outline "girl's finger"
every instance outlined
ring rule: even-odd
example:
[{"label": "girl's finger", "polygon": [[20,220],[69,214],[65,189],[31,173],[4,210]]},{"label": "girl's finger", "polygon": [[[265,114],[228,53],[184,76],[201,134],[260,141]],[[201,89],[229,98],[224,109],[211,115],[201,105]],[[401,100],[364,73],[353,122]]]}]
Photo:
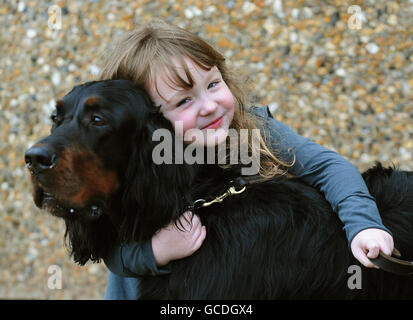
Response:
[{"label": "girl's finger", "polygon": [[380,247],[378,243],[374,241],[375,242],[371,241],[366,244],[366,250],[368,251],[367,256],[367,257],[371,259],[374,258],[378,257],[380,249]]},{"label": "girl's finger", "polygon": [[191,239],[194,241],[196,241],[196,240],[199,236],[201,232],[202,226],[199,222],[196,227],[194,225],[191,231],[192,233]]},{"label": "girl's finger", "polygon": [[193,215],[192,222],[192,223],[194,227],[199,227],[197,226],[201,224],[201,223],[200,219],[198,215]]},{"label": "girl's finger", "polygon": [[385,254],[391,256],[391,255],[393,251],[393,246],[386,243],[384,243],[380,245],[380,251],[381,251]]},{"label": "girl's finger", "polygon": [[371,268],[379,268],[373,264],[368,258],[367,256],[362,249],[358,248],[357,247],[354,251],[354,256],[360,263],[366,267]]},{"label": "girl's finger", "polygon": [[392,237],[391,236],[387,236],[383,244],[381,246],[381,251],[385,254],[391,256],[393,251],[394,251],[394,242]]},{"label": "girl's finger", "polygon": [[195,251],[199,249],[204,241],[206,237],[206,227],[204,226],[202,226],[201,231],[198,238],[195,243],[194,245],[194,249]]},{"label": "girl's finger", "polygon": [[186,211],[180,216],[178,220],[179,220],[179,224],[183,227],[184,231],[189,232],[191,231],[192,227],[192,222],[191,217],[192,219],[192,214],[190,211]]},{"label": "girl's finger", "polygon": [[187,211],[185,212],[181,215],[180,219],[184,219],[185,221],[190,222],[192,221],[194,215],[193,215],[191,211]]}]

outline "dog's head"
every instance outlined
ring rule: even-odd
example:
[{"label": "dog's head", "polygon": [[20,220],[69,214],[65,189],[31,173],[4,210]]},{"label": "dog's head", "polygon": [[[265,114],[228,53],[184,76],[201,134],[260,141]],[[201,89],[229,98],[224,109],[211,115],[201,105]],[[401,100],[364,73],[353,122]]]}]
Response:
[{"label": "dog's head", "polygon": [[159,113],[159,108],[153,106],[146,93],[130,81],[122,80],[107,80],[96,82],[90,82],[76,87],[62,99],[57,101],[56,108],[51,117],[53,123],[50,135],[36,143],[26,152],[25,157],[33,188],[33,197],[36,205],[56,216],[64,219],[66,224],[66,236],[69,240],[69,246],[76,262],[83,264],[89,260],[96,261],[105,256],[109,247],[118,240],[125,242],[149,238],[159,229],[178,217],[182,213],[185,193],[183,185],[189,185],[191,172],[187,166],[169,164],[157,165],[153,163],[152,154],[153,148],[160,142],[152,141],[153,132],[159,128],[164,128],[173,133],[172,125]]},{"label": "dog's head", "polygon": [[[134,134],[143,123],[144,117],[143,113],[147,110],[150,103],[145,93],[127,81],[115,80],[109,81],[87,83],[76,87],[62,99],[57,101],[56,108],[51,117],[53,123],[50,135],[33,145],[25,154],[25,160],[31,175],[34,189],[34,201],[37,206],[47,210],[54,215],[67,219],[80,218],[88,220],[93,220],[99,218],[111,204],[107,202],[112,199],[120,187],[120,182],[131,152]],[[136,106],[143,106],[138,113]]]},{"label": "dog's head", "polygon": [[65,220],[67,229],[66,231],[75,260],[83,264],[89,259],[98,260],[103,254],[106,247],[117,238],[117,227],[119,217],[114,210],[119,208],[125,185],[125,181],[132,154],[136,153],[136,135],[144,132],[146,127],[145,120],[149,119],[148,114],[154,110],[146,93],[129,81],[113,80],[87,83],[76,87],[62,99],[57,101],[56,108],[51,117],[53,123],[50,135],[35,144],[26,151],[25,158],[32,182],[34,203],[40,208],[48,211],[52,214]]}]

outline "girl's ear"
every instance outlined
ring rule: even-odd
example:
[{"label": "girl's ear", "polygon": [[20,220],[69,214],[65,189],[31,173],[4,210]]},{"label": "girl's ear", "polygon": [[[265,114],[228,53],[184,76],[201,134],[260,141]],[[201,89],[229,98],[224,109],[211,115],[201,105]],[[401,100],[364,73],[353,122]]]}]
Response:
[{"label": "girl's ear", "polygon": [[160,114],[151,114],[135,133],[134,141],[124,179],[124,185],[122,199],[122,209],[120,215],[120,233],[124,242],[145,240],[151,238],[156,231],[176,220],[185,210],[186,203],[185,198],[190,191],[189,187],[192,181],[192,169],[189,165],[173,163],[176,157],[172,156],[172,163],[161,163],[153,160],[153,149],[162,142],[152,140],[155,133],[159,128],[171,133],[167,143],[173,144],[165,153],[175,149],[175,138],[173,129],[169,122]]}]

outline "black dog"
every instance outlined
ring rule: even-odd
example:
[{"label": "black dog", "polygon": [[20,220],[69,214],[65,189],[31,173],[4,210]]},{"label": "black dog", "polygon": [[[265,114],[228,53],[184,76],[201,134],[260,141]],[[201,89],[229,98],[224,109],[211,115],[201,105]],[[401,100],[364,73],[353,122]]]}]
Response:
[{"label": "black dog", "polygon": [[[126,242],[150,239],[155,232],[180,216],[196,199],[224,194],[231,181],[239,176],[239,167],[225,170],[212,165],[153,164],[152,151],[157,142],[152,141],[152,133],[159,128],[174,129],[152,104],[144,91],[126,80],[109,80],[84,84],[76,87],[56,104],[56,112],[52,115],[53,125],[50,136],[40,141],[28,150],[25,157],[32,179],[34,199],[36,205],[65,220],[67,228],[66,232],[75,262],[84,264],[89,260],[97,261],[105,255],[108,247],[116,241]],[[345,299],[368,298],[413,298],[413,281],[411,277],[398,276],[381,270],[361,268],[362,288],[353,290],[348,287],[349,267],[357,264],[350,251],[340,222],[328,203],[318,191],[298,180],[280,176],[265,182],[249,185],[243,193],[226,198],[222,203],[196,210],[207,229],[207,236],[201,248],[190,257],[173,262],[171,275],[143,278],[139,289],[143,298],[216,299],[336,298]],[[375,197],[384,223],[393,232],[395,244],[405,259],[413,259],[413,178],[411,174],[378,165],[363,174],[371,194]]]}]

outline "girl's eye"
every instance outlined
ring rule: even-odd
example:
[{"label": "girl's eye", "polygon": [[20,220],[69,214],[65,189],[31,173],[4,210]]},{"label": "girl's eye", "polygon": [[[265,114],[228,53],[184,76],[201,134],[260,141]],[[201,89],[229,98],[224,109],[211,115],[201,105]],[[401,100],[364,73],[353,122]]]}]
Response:
[{"label": "girl's eye", "polygon": [[105,125],[105,123],[101,117],[97,116],[93,116],[92,119],[92,121],[91,121],[94,126],[101,126]]},{"label": "girl's eye", "polygon": [[208,86],[208,90],[209,89],[216,86],[219,82],[220,81],[215,81],[211,82]]},{"label": "girl's eye", "polygon": [[184,99],[179,102],[178,101],[177,107],[178,107],[190,101],[190,98],[186,98]]}]

